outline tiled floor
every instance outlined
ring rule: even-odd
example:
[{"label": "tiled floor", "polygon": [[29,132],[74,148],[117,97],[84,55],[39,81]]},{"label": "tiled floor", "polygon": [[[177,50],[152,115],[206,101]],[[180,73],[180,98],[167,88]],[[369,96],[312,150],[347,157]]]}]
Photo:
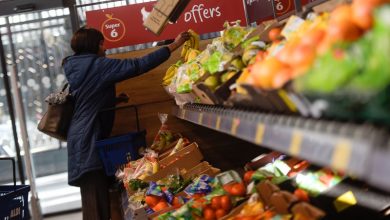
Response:
[{"label": "tiled floor", "polygon": [[45,217],[44,220],[82,220],[82,215],[81,211],[77,211],[77,212],[68,213],[59,215],[53,215],[49,217]]}]

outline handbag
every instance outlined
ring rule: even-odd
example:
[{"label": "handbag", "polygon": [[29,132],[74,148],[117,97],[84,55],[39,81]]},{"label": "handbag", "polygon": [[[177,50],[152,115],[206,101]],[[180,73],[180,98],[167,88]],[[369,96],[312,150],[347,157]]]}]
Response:
[{"label": "handbag", "polygon": [[51,94],[44,100],[48,103],[48,107],[46,112],[38,124],[38,130],[54,138],[64,141],[66,141],[67,137],[68,130],[73,116],[74,104],[74,100],[70,93],[68,88],[69,84],[67,82],[60,92]]},{"label": "handbag", "polygon": [[[47,110],[42,118],[38,124],[38,130],[52,137],[63,141],[67,141],[67,135],[71,121],[73,116],[74,104],[74,100],[73,96],[69,93],[69,85],[70,84],[66,83],[60,92],[50,94],[45,100],[48,104]],[[87,74],[90,69],[96,58],[94,58],[87,70]]]}]

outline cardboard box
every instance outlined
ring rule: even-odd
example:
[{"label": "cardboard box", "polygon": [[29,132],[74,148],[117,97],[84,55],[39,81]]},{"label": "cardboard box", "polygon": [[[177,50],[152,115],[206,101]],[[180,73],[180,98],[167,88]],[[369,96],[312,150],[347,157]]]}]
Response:
[{"label": "cardboard box", "polygon": [[155,9],[163,14],[168,18],[173,12],[180,1],[181,0],[160,0],[154,5],[154,9]]},{"label": "cardboard box", "polygon": [[207,161],[205,161],[203,162],[198,164],[198,165],[191,169],[187,172],[183,174],[183,178],[186,179],[193,178],[202,175],[208,175],[212,177],[214,177],[221,172],[220,171],[220,170],[211,166]]},{"label": "cardboard box", "polygon": [[160,34],[166,24],[169,18],[162,13],[154,8],[147,18],[143,25],[148,29],[157,35]]},{"label": "cardboard box", "polygon": [[144,26],[157,35],[160,34],[163,29],[169,20],[170,22],[174,22],[178,19],[182,12],[188,4],[190,0],[159,0],[154,6],[154,7],[144,24]]}]

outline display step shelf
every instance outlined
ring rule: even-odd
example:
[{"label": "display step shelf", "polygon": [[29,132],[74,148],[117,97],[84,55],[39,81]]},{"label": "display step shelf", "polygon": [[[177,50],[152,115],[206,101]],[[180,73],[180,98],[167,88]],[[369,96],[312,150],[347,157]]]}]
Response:
[{"label": "display step shelf", "polygon": [[349,175],[364,180],[372,185],[385,190],[390,191],[390,147],[389,136],[387,130],[366,124],[362,125],[347,123],[313,119],[296,116],[280,115],[239,109],[235,109],[209,105],[197,104],[187,104],[181,107],[175,107],[173,110],[174,115],[179,118],[199,125],[219,131],[258,145],[293,156],[304,159],[321,166],[330,167],[337,170],[346,172]]}]

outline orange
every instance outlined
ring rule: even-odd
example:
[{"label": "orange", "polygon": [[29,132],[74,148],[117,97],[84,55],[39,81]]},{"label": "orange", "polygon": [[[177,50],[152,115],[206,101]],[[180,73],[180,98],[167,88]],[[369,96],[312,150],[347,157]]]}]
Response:
[{"label": "orange", "polygon": [[281,35],[281,30],[282,32],[281,28],[273,28],[269,31],[268,36],[271,41],[278,41],[280,39]]},{"label": "orange", "polygon": [[329,25],[327,30],[328,34],[328,37],[334,41],[332,42],[341,41],[353,41],[358,39],[362,34],[362,32],[358,25],[353,21],[352,17],[353,11],[351,5],[344,5],[346,4],[338,6],[330,15]]},{"label": "orange", "polygon": [[176,208],[180,208],[182,205],[178,197],[174,197],[173,202],[172,200],[172,205]]},{"label": "orange", "polygon": [[363,33],[361,29],[357,26],[358,25],[351,20],[353,19],[348,19],[350,20],[344,20],[329,26],[328,29],[328,34],[330,38],[334,41],[354,41],[361,37],[362,33]]},{"label": "orange", "polygon": [[154,196],[155,195],[150,195],[145,197],[145,202],[148,206],[152,208],[158,204],[162,199],[162,197]]},{"label": "orange", "polygon": [[316,57],[316,50],[315,46],[311,46],[299,44],[292,51],[288,60],[287,59],[287,64],[288,64],[295,69],[301,69],[305,71],[312,65]]},{"label": "orange", "polygon": [[278,89],[283,87],[291,78],[292,72],[291,68],[286,68],[280,71],[275,75],[273,79],[272,86],[274,89]]},{"label": "orange", "polygon": [[342,4],[338,6],[331,12],[330,16],[329,25],[333,25],[333,24],[345,21],[350,19],[352,13],[352,9],[351,5],[346,4]]},{"label": "orange", "polygon": [[268,89],[272,87],[272,84],[273,76],[280,70],[286,66],[284,64],[274,57],[270,57],[262,62],[257,63],[253,65],[251,73],[255,82],[255,84],[265,89]]},{"label": "orange", "polygon": [[162,201],[158,203],[157,202],[157,206],[156,204],[153,208],[152,207],[153,211],[158,212],[165,209],[169,207],[168,203],[164,201]]},{"label": "orange", "polygon": [[360,28],[364,30],[368,30],[372,28],[373,24],[373,12],[377,4],[379,4],[380,3],[375,3],[375,1],[360,0],[358,1],[354,1],[352,4],[352,19]]},{"label": "orange", "polygon": [[309,46],[316,46],[321,43],[323,39],[324,39],[326,35],[326,31],[323,29],[313,29],[313,30],[309,32],[305,35],[303,36],[301,40],[301,44]]}]

